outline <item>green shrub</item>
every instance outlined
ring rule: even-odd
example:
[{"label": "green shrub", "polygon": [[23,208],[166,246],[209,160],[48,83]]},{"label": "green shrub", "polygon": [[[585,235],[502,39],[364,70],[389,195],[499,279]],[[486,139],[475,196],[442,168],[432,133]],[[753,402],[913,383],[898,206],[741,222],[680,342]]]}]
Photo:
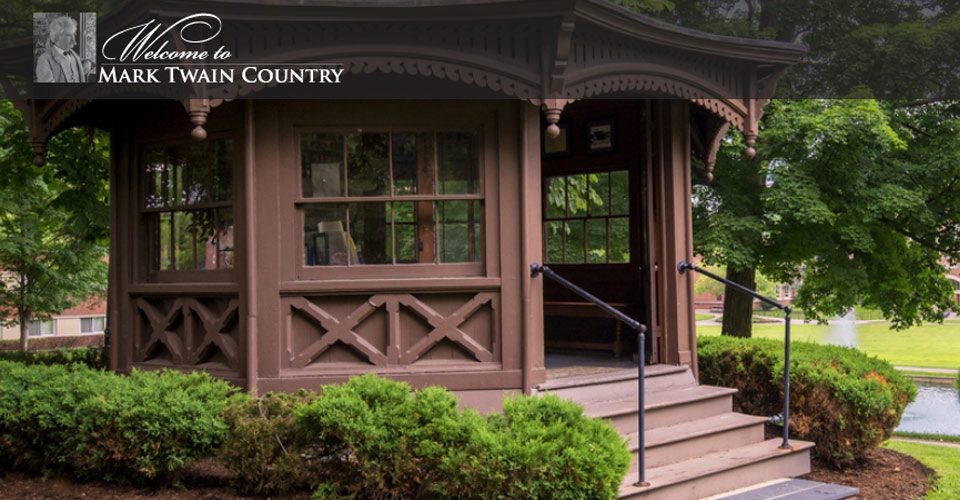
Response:
[{"label": "green shrub", "polygon": [[224,419],[228,427],[224,442],[219,454],[222,462],[231,471],[231,485],[241,493],[252,495],[266,495],[287,493],[299,490],[308,490],[316,485],[302,455],[300,442],[297,438],[294,417],[295,407],[315,401],[318,395],[301,390],[300,394],[268,393],[258,399],[242,394],[233,398],[224,411]]},{"label": "green shrub", "polygon": [[10,466],[34,472],[60,471],[82,478],[135,483],[157,482],[172,479],[192,459],[210,454],[220,443],[227,428],[220,415],[233,389],[226,382],[212,380],[206,373],[183,374],[178,372],[134,372],[127,376],[94,370],[81,365],[25,365],[0,360],[0,460]]},{"label": "green shrub", "polygon": [[515,397],[505,401],[503,414],[488,415],[485,429],[472,435],[471,446],[447,464],[446,477],[453,478],[442,487],[451,493],[448,497],[489,498],[609,499],[616,498],[632,457],[624,440],[608,422],[584,416],[580,406],[552,395],[539,397]]},{"label": "green shrub", "polygon": [[[791,388],[790,425],[792,436],[816,442],[815,454],[827,463],[837,467],[850,465],[862,457],[866,450],[876,446],[889,437],[899,422],[905,408],[916,396],[916,386],[887,362],[850,348],[797,342],[791,343]],[[734,398],[736,408],[747,413],[772,416],[782,414],[783,396],[783,342],[763,339],[740,339],[729,337],[700,337],[698,341],[699,370],[701,383],[733,387],[739,391]]]},{"label": "green shrub", "polygon": [[78,363],[96,369],[106,369],[108,363],[106,350],[102,348],[90,347],[82,347],[80,348],[68,348],[51,351],[0,351],[0,360],[17,362],[29,365],[41,364],[46,365],[69,364]]},{"label": "green shrub", "polygon": [[508,399],[502,413],[484,417],[471,410],[459,412],[456,398],[446,390],[433,387],[414,392],[406,385],[368,375],[351,379],[346,385],[325,387],[321,399],[295,410],[298,428],[307,438],[304,449],[311,469],[317,472],[315,498],[346,496],[374,498],[615,498],[631,458],[625,442],[609,423],[584,417],[581,407],[554,397]]}]

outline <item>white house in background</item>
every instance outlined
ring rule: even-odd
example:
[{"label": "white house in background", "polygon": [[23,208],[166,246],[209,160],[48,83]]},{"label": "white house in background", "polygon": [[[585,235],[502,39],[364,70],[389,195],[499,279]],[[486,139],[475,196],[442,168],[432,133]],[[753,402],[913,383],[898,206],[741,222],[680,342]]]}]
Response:
[{"label": "white house in background", "polygon": [[[74,336],[102,334],[105,328],[106,306],[106,300],[102,297],[92,297],[75,307],[63,311],[47,320],[34,320],[30,322],[29,331],[30,338]],[[18,323],[13,325],[0,327],[0,340],[14,340],[19,339],[20,331]]]}]

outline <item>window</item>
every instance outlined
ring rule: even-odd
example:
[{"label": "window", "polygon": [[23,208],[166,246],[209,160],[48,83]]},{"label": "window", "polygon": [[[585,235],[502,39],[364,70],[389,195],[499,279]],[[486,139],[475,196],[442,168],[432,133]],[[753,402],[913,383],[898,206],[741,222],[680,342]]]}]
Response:
[{"label": "window", "polygon": [[47,336],[54,335],[54,325],[53,320],[31,320],[28,324],[28,336]]},{"label": "window", "polygon": [[80,330],[82,334],[96,333],[100,333],[104,332],[105,322],[105,317],[93,317],[89,318],[81,318],[81,325]]},{"label": "window", "polygon": [[629,173],[625,170],[607,172],[549,177],[545,180],[544,215],[545,259],[547,263],[584,264],[628,263],[630,259],[629,215],[630,211]]},{"label": "window", "polygon": [[143,208],[151,238],[151,270],[158,271],[211,270],[232,268],[234,260],[232,196],[232,166],[233,162],[232,141],[226,139],[212,140],[152,149],[146,153],[146,192]]},{"label": "window", "polygon": [[307,266],[345,266],[481,262],[483,246],[483,193],[480,178],[480,133],[465,131],[411,132],[356,131],[352,132],[305,132],[300,135],[301,199],[298,204],[303,216],[303,263]]}]

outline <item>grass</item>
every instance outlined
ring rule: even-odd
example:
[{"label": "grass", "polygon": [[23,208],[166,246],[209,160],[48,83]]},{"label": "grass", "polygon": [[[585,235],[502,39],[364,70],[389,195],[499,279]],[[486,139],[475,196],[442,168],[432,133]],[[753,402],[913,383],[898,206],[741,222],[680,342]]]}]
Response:
[{"label": "grass", "polygon": [[695,318],[696,321],[700,321],[707,320],[714,318],[715,314],[705,313],[696,313]]},{"label": "grass", "polygon": [[896,431],[892,433],[895,436],[907,438],[929,440],[933,441],[954,442],[960,443],[960,436],[940,434],[907,432],[900,432]]},{"label": "grass", "polygon": [[[884,322],[856,324],[859,349],[871,355],[875,355],[896,365],[926,368],[958,368],[957,364],[960,359],[960,324],[951,322],[940,325],[934,324],[925,325],[898,332],[889,329],[889,323]],[[811,324],[793,324],[791,336],[793,340],[821,343],[826,343],[830,336],[831,326]],[[754,324],[752,336],[782,340],[784,333],[784,325],[779,324]],[[720,326],[702,326],[697,328],[698,335],[720,335]]]},{"label": "grass", "polygon": [[921,377],[944,379],[944,381],[952,381],[954,377],[948,373],[926,371],[904,370],[900,372],[908,376]]},{"label": "grass", "polygon": [[929,500],[943,500],[960,498],[960,449],[950,447],[893,441],[889,441],[883,446],[912,456],[925,465],[935,470],[938,477],[934,486],[928,492],[925,498]]}]

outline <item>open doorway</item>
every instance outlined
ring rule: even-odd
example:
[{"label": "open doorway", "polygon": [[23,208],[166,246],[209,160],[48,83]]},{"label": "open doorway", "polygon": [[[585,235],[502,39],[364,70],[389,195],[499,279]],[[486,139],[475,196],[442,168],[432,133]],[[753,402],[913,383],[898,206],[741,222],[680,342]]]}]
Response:
[{"label": "open doorway", "polygon": [[[644,324],[650,316],[650,292],[647,194],[645,100],[589,100],[568,105],[559,124],[561,135],[554,139],[544,135],[542,139],[542,159],[544,263],[557,273]],[[636,332],[561,286],[548,280],[544,284],[544,310],[545,360],[548,378],[582,375],[636,367],[637,347]],[[647,336],[647,364],[657,362],[652,333]]]}]

